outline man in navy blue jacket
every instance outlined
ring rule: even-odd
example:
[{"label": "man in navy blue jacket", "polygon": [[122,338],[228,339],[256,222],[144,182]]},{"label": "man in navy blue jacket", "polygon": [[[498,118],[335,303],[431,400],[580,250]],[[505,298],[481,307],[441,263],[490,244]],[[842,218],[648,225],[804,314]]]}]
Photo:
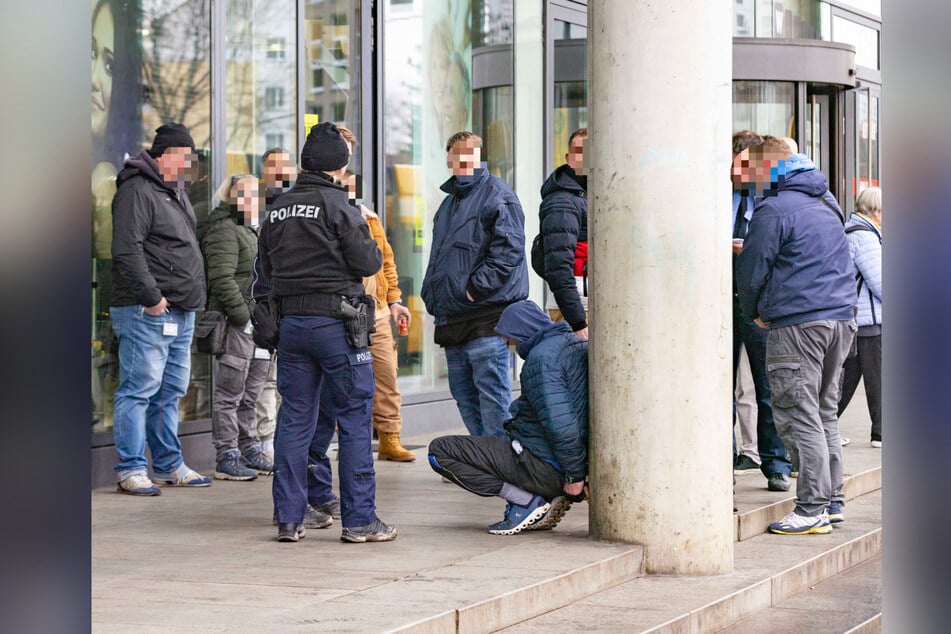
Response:
[{"label": "man in navy blue jacket", "polygon": [[574,500],[583,499],[588,465],[588,386],[587,341],[573,335],[567,322],[552,322],[536,303],[524,299],[511,305],[503,312],[495,330],[501,338],[516,345],[517,352],[526,361],[520,373],[522,393],[511,405],[512,418],[505,423],[506,437],[447,436],[436,438],[429,446],[429,463],[437,473],[469,491],[485,497],[500,496],[508,502],[503,520],[488,527],[491,534],[510,535],[526,530],[551,529],[559,522]]},{"label": "man in navy blue jacket", "polygon": [[854,271],[843,226],[843,214],[829,190],[827,178],[803,154],[792,155],[783,141],[766,136],[763,143],[741,153],[734,162],[733,177],[741,186],[764,196],[756,206],[735,270],[741,311],[763,328],[769,328],[766,347],[766,366],[772,394],[775,425],[787,447],[799,451],[799,473],[795,511],[769,526],[770,532],[781,534],[829,533],[832,523],[843,520],[842,459],[837,413],[841,371],[856,329],[854,318],[855,294]]},{"label": "man in navy blue jacket", "polygon": [[434,342],[444,347],[447,359],[449,386],[466,427],[472,435],[501,436],[511,393],[509,355],[507,347],[493,331],[503,310],[512,303],[528,296],[528,275],[525,257],[524,214],[518,198],[506,183],[480,166],[482,141],[476,134],[464,131],[453,135],[447,142],[447,162],[453,174],[440,188],[448,194],[433,218],[433,242],[421,292],[427,311],[435,317]]}]

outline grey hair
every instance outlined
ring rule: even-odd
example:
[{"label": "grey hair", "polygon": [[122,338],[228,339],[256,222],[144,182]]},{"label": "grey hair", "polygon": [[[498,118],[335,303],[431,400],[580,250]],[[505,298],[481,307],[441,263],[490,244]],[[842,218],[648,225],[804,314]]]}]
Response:
[{"label": "grey hair", "polygon": [[870,187],[863,190],[856,199],[855,207],[858,212],[868,216],[877,215],[881,214],[882,210],[881,188],[877,187]]}]

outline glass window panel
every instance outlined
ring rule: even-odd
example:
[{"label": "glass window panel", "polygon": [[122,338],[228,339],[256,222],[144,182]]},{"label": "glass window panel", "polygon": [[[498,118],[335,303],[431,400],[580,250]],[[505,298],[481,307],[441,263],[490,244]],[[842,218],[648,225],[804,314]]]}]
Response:
[{"label": "glass window panel", "polygon": [[[327,120],[346,126],[359,138],[362,120],[360,81],[360,46],[361,3],[357,0],[306,0],[304,34],[305,113],[318,116],[316,122]],[[364,140],[360,139],[361,143],[354,148],[351,166],[358,174],[361,170]]]},{"label": "glass window panel", "polygon": [[805,143],[805,147],[800,150],[812,159],[818,169],[823,171],[822,154],[822,118],[824,114],[822,111],[822,104],[815,95],[812,95],[806,107],[806,116],[804,121]]},{"label": "glass window panel", "polygon": [[795,98],[795,84],[790,82],[747,81],[733,81],[733,132],[748,129],[762,135],[783,136],[796,137]]},{"label": "glass window panel", "polygon": [[733,8],[734,21],[733,26],[733,35],[739,37],[753,37],[755,24],[755,9],[754,0],[735,0],[735,4]]},{"label": "glass window panel", "polygon": [[586,29],[573,24],[555,20],[555,33],[575,33],[581,36],[554,41],[554,81],[552,122],[553,150],[552,163],[549,167],[553,170],[564,163],[568,148],[568,140],[572,131],[587,126],[587,77],[586,54]]},{"label": "glass window panel", "polygon": [[879,127],[879,98],[873,97],[870,101],[870,123],[869,127],[870,147],[870,174],[872,186],[879,186],[880,173],[879,150],[879,137],[878,133]]},{"label": "glass window panel", "polygon": [[879,69],[879,31],[854,22],[838,15],[832,15],[832,37],[833,41],[854,45],[856,52],[856,64],[875,69]]},{"label": "glass window panel", "polygon": [[[109,321],[112,275],[111,248],[111,203],[115,190],[115,178],[125,159],[150,146],[155,128],[168,121],[181,122],[189,128],[199,157],[199,169],[188,192],[197,214],[207,213],[212,188],[208,182],[210,148],[210,0],[189,0],[173,3],[156,0],[98,0],[91,3],[92,113],[91,117],[92,151],[91,161],[93,285],[91,302],[93,307],[92,354],[92,431],[106,431],[112,428],[113,394],[118,382],[117,343]],[[182,421],[211,416],[206,392],[202,395],[200,387],[192,387],[181,403]],[[209,362],[206,356],[193,361],[193,369],[200,375]]]},{"label": "glass window panel", "polygon": [[[431,245],[433,215],[446,194],[438,188],[451,175],[446,165],[445,141],[456,131],[470,129],[484,138],[483,158],[489,170],[512,183],[514,108],[512,86],[491,81],[498,76],[498,68],[476,67],[475,57],[513,65],[511,46],[514,29],[512,0],[465,0],[449,3],[424,3],[390,3],[385,12],[383,31],[387,40],[383,70],[384,92],[384,174],[387,234],[394,251],[404,302],[414,314],[409,336],[398,338],[400,388],[405,394],[448,388],[445,354],[433,341],[434,325],[419,296]],[[478,75],[483,85],[475,87],[472,79]]]},{"label": "glass window panel", "polygon": [[[751,11],[755,11],[755,37],[764,37],[817,39],[819,32],[819,3],[814,0],[737,0],[735,11],[741,11],[746,17]],[[734,22],[734,35],[740,35],[736,31],[738,19]]]},{"label": "glass window panel", "polygon": [[845,3],[849,6],[860,11],[863,11],[872,15],[880,17],[881,15],[881,0],[846,0]]},{"label": "glass window panel", "polygon": [[856,92],[856,155],[854,194],[856,195],[869,186],[869,141],[870,137],[869,114],[869,100],[867,91]]}]

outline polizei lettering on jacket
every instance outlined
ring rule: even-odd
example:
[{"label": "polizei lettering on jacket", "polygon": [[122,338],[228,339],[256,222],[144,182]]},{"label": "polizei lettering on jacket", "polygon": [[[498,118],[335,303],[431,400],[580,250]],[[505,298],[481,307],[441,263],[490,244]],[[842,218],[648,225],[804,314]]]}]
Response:
[{"label": "polizei lettering on jacket", "polygon": [[276,221],[282,221],[290,217],[316,218],[320,210],[319,206],[311,205],[295,204],[285,207],[272,210],[269,217],[270,224]]}]

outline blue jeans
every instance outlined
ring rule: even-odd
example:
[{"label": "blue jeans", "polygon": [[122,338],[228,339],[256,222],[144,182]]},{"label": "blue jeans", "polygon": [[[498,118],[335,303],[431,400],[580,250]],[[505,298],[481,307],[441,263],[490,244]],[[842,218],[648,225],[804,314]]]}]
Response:
[{"label": "blue jeans", "polygon": [[[756,394],[757,408],[757,433],[758,451],[761,462],[761,471],[767,478],[774,473],[781,473],[787,476],[791,473],[792,463],[781,438],[775,427],[772,406],[772,396],[767,374],[766,361],[766,350],[767,330],[760,328],[753,322],[745,318],[739,309],[738,302],[734,299],[733,345],[734,359],[733,372],[735,389],[736,372],[739,364],[741,344],[746,347]],[[734,434],[733,454],[736,460],[736,447]]]},{"label": "blue jeans", "polygon": [[508,347],[501,337],[494,336],[474,339],[458,346],[447,346],[445,350],[448,366],[449,387],[467,429],[471,435],[505,437],[503,422],[509,418],[508,412],[511,400],[510,357]]},{"label": "blue jeans", "polygon": [[346,341],[343,321],[327,317],[286,316],[281,319],[278,349],[277,384],[282,397],[275,437],[275,471],[272,491],[278,523],[301,523],[308,499],[308,481],[313,475],[308,468],[308,456],[316,434],[333,434],[334,419],[327,417],[318,419],[320,397],[323,390],[329,390],[338,429],[339,451],[339,471],[342,522],[344,527],[366,526],[377,519],[375,512],[375,475],[370,436],[374,380],[369,349],[352,349]]},{"label": "blue jeans", "polygon": [[[119,339],[120,381],[114,397],[114,439],[119,461],[115,468],[121,481],[135,474],[147,475],[145,445],[147,441],[152,457],[154,470],[157,476],[169,475],[183,463],[178,435],[179,400],[187,391],[190,373],[190,347],[194,326],[194,313],[172,307],[163,315],[153,316],[145,312],[142,305],[109,308],[112,325]],[[162,334],[166,323],[176,323],[178,334]]]}]

